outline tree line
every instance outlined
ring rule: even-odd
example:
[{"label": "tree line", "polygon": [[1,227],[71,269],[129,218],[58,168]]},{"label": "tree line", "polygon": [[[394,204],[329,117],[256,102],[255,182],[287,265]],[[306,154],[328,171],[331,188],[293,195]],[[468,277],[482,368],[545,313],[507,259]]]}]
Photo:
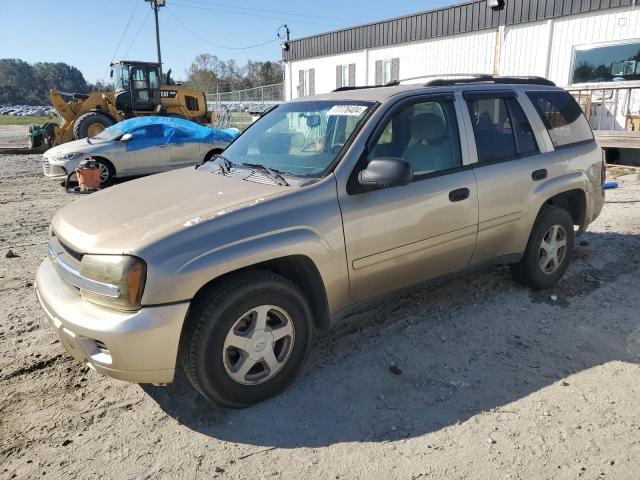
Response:
[{"label": "tree line", "polygon": [[50,103],[48,93],[51,88],[56,88],[63,92],[84,93],[91,91],[91,87],[78,69],[65,63],[40,62],[31,64],[19,59],[0,59],[0,104],[13,104],[44,105]]},{"label": "tree line", "polygon": [[245,65],[241,66],[234,60],[222,60],[211,54],[201,54],[196,56],[194,60],[186,71],[186,79],[183,83],[193,89],[204,91],[206,93],[226,92],[279,83],[283,83],[283,69],[280,63],[275,61],[254,61],[248,60]]},{"label": "tree line", "polygon": [[[112,90],[114,85],[101,81],[91,84],[86,81],[79,69],[62,62],[40,62],[31,64],[19,59],[0,59],[0,104],[46,105],[50,103],[48,90],[55,88],[62,92],[73,93],[88,93],[92,91]],[[191,88],[209,93],[226,92],[282,82],[283,69],[279,62],[269,61],[247,61],[242,67],[234,60],[221,60],[212,54],[202,54],[197,56],[184,73],[186,77],[182,82]],[[172,73],[172,78],[176,79],[176,75]]]}]

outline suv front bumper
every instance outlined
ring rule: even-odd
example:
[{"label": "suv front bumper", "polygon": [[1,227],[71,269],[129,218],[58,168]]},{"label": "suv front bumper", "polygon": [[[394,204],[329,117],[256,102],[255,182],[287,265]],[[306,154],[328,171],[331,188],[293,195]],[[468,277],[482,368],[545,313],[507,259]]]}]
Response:
[{"label": "suv front bumper", "polygon": [[181,331],[189,306],[189,302],[149,307],[145,307],[135,312],[122,312],[106,309],[83,300],[76,289],[61,279],[48,257],[39,267],[36,277],[36,294],[49,322],[53,324],[64,348],[74,357],[99,373],[122,380],[140,383],[169,383],[173,380]]}]

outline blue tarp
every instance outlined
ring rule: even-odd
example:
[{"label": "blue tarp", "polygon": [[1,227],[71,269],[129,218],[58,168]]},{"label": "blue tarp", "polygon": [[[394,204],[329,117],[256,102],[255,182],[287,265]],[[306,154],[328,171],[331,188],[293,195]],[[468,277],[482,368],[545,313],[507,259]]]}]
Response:
[{"label": "blue tarp", "polygon": [[114,137],[129,133],[134,137],[125,143],[127,151],[132,151],[163,144],[177,144],[197,142],[204,143],[230,143],[239,135],[239,131],[232,129],[219,130],[206,127],[182,118],[172,117],[146,116],[125,120],[106,129],[100,136]]}]

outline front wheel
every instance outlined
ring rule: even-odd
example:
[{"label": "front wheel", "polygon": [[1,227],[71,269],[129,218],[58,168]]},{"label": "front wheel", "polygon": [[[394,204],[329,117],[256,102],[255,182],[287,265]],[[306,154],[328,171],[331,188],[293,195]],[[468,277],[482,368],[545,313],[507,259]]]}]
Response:
[{"label": "front wheel", "polygon": [[548,206],[541,211],[533,227],[524,256],[519,263],[510,266],[513,277],[518,282],[537,290],[550,288],[560,279],[568,267],[573,250],[575,237],[572,218],[565,209],[555,206]]},{"label": "front wheel", "polygon": [[307,300],[301,290],[286,278],[269,272],[259,271],[249,271],[231,276],[224,284],[213,287],[201,294],[194,302],[182,335],[180,353],[182,365],[192,385],[205,397],[227,407],[242,408],[261,402],[283,391],[302,367],[311,343],[312,328],[311,311]]},{"label": "front wheel", "polygon": [[107,160],[99,157],[96,161],[100,169],[100,186],[103,187],[109,185],[113,180],[115,176],[115,170],[112,164]]}]

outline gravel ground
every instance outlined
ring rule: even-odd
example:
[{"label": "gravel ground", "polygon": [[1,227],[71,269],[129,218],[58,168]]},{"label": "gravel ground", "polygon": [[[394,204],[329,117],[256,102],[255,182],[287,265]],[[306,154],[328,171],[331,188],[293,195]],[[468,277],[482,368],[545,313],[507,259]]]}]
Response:
[{"label": "gravel ground", "polygon": [[[211,405],[194,393],[182,375],[167,388],[129,384],[99,376],[68,357],[43,319],[31,285],[38,265],[45,256],[48,221],[56,210],[75,199],[64,194],[58,183],[43,179],[38,156],[0,156],[0,453],[0,478],[90,478],[123,479],[157,478],[288,479],[406,479],[429,478],[456,479],[639,479],[640,473],[640,296],[638,292],[640,265],[640,182],[629,181],[609,193],[603,214],[580,240],[572,265],[555,290],[535,293],[512,282],[505,266],[473,274],[404,297],[346,321],[330,332],[318,334],[310,357],[298,380],[281,396],[255,407],[235,412]],[[4,258],[9,248],[18,256]]]}]

